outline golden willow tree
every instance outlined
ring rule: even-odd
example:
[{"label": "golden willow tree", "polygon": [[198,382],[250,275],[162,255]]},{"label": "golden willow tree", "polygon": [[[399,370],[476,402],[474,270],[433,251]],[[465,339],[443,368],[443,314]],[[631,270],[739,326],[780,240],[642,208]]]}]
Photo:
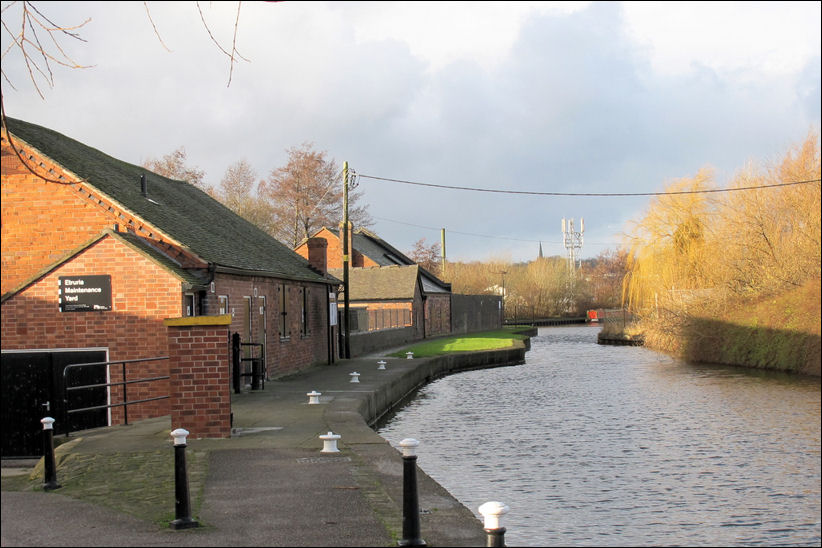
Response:
[{"label": "golden willow tree", "polygon": [[694,326],[694,319],[718,317],[727,311],[765,297],[781,294],[820,278],[820,159],[818,136],[812,133],[802,144],[789,151],[779,165],[765,169],[749,166],[736,175],[727,190],[717,191],[709,171],[703,170],[692,178],[676,181],[652,201],[645,216],[633,225],[628,241],[628,273],[625,278],[623,296],[630,309],[639,317],[647,337],[656,337],[653,346],[675,348],[683,329]]}]

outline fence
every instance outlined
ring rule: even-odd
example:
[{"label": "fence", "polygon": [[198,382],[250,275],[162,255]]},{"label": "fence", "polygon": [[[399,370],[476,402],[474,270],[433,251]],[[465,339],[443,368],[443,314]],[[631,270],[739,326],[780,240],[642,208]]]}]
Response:
[{"label": "fence", "polygon": [[[170,379],[169,375],[151,377],[127,380],[127,366],[131,364],[165,360],[169,360],[169,356],[161,357],[139,359],[108,362],[98,362],[67,365],[63,371],[63,382],[64,392],[63,396],[66,431],[67,436],[70,432],[70,422],[67,418],[69,414],[84,412],[100,409],[109,409],[117,407],[123,407],[124,415],[124,424],[128,425],[128,406],[141,403],[160,400],[169,398],[169,394],[158,396],[128,401],[128,385],[153,382]],[[87,390],[104,387],[108,389],[113,386],[122,386],[122,403],[111,403],[74,409],[70,409],[68,393],[72,391]],[[83,367],[100,366],[105,367],[122,364],[122,381],[89,384],[73,386],[69,384],[69,373]]]}]

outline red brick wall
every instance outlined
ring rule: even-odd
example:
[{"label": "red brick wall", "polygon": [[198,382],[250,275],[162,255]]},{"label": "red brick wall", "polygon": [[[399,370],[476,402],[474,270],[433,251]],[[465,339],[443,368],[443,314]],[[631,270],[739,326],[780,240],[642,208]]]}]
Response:
[{"label": "red brick wall", "polygon": [[[91,186],[83,183],[61,184],[44,180],[25,168],[9,146],[4,132],[2,142],[2,184],[0,205],[2,209],[2,253],[1,292],[5,294],[91,240],[106,229],[132,230],[137,234],[151,240],[161,249],[187,267],[206,267],[203,263],[186,251],[170,243],[167,238],[108,199]],[[62,175],[65,181],[74,180],[72,176],[46,158],[41,157],[33,151],[27,151],[25,156],[33,156],[27,163],[41,171],[43,175],[53,180]]]},{"label": "red brick wall", "polygon": [[188,430],[190,438],[226,438],[231,436],[231,398],[229,373],[230,367],[228,336],[228,324],[231,318],[227,315],[212,317],[193,317],[167,320],[169,356],[171,429],[182,428]]},{"label": "red brick wall", "polygon": [[[227,312],[232,315],[230,331],[239,333],[243,342],[262,342],[262,333],[265,333],[266,360],[268,377],[272,378],[296,371],[307,366],[328,362],[328,344],[327,335],[328,309],[327,294],[330,286],[323,284],[281,280],[261,277],[246,277],[217,273],[214,280],[214,293],[208,292],[207,314],[218,314],[217,301],[219,295],[229,296],[229,308]],[[280,320],[282,285],[284,283],[287,303],[287,320],[285,337],[280,337]],[[301,290],[308,290],[307,309],[308,332],[304,335],[301,331],[301,309],[302,305]],[[246,329],[244,319],[247,300],[243,297],[251,297],[251,333]],[[264,302],[266,313],[262,317],[259,312]]]},{"label": "red brick wall", "polygon": [[[89,348],[107,348],[109,361],[138,359],[168,355],[166,330],[162,319],[181,315],[181,282],[167,271],[112,236],[106,237],[38,280],[2,304],[2,350]],[[59,312],[58,281],[59,276],[93,275],[106,274],[111,275],[112,297],[112,311]],[[129,421],[168,414],[168,399],[128,406]],[[168,394],[168,381],[132,384],[128,386],[129,401]],[[128,379],[167,375],[168,361],[127,366]],[[122,381],[121,366],[111,366],[110,381]],[[112,424],[122,423],[122,407],[112,408]],[[122,401],[119,387],[111,387],[112,403]]]}]

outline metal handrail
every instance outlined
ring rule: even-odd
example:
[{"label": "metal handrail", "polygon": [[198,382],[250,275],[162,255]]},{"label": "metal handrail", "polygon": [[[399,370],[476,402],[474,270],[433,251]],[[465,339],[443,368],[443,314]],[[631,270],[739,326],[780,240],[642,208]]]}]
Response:
[{"label": "metal handrail", "polygon": [[[97,383],[86,385],[68,386],[68,372],[80,367],[97,366],[106,366],[122,364],[122,378],[126,380],[126,366],[129,364],[153,361],[168,360],[168,356],[127,360],[73,364],[67,365],[63,371],[64,424],[66,425],[66,435],[70,434],[70,424],[68,420],[68,414],[98,409],[118,407],[124,407],[124,424],[128,426],[128,405],[164,399],[169,399],[168,395],[138,400],[128,400],[127,385],[160,380],[170,379],[169,375],[102,383]],[[123,386],[123,402],[69,410],[68,392],[78,390],[111,386]]]}]

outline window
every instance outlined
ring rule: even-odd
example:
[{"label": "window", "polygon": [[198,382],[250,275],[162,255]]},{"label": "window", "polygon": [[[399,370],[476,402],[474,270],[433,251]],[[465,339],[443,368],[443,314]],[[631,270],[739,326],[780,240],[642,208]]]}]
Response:
[{"label": "window", "polygon": [[279,309],[279,335],[281,339],[286,339],[290,335],[287,328],[287,322],[288,306],[287,301],[288,299],[287,288],[285,284],[280,284],[278,291],[280,304]]},{"label": "window", "polygon": [[228,300],[228,295],[219,295],[218,298],[218,310],[220,315],[227,314],[229,313]]},{"label": "window", "polygon": [[301,336],[305,337],[310,334],[309,328],[308,313],[308,288],[303,287],[301,290]]},{"label": "window", "polygon": [[185,293],[184,296],[184,316],[196,316],[195,303],[195,297],[193,293]]}]

